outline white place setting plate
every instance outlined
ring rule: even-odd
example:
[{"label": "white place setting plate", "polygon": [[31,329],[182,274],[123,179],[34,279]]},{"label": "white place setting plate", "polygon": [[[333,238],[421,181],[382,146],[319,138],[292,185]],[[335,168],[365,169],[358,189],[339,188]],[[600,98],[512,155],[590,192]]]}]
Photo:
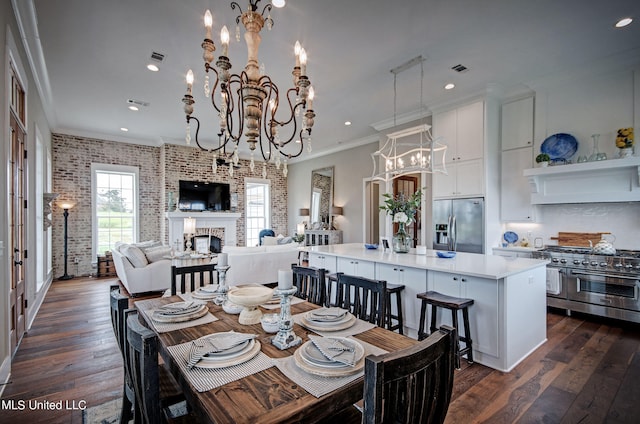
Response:
[{"label": "white place setting plate", "polygon": [[[194,367],[209,369],[219,369],[241,364],[252,359],[260,353],[261,345],[259,341],[253,339],[244,344],[243,342],[239,351],[233,352],[230,355],[226,356],[221,353],[213,354],[222,356],[204,356],[199,362],[194,365]],[[188,361],[188,351],[184,359]],[[233,348],[224,352],[227,353],[235,349]]]},{"label": "white place setting plate", "polygon": [[[196,304],[191,308],[185,308],[184,311],[179,311],[168,313],[163,313],[163,309],[156,309],[151,316],[154,321],[165,323],[175,323],[189,321],[202,317],[208,313],[208,308],[203,304]],[[177,309],[181,307],[194,302],[176,302],[171,305]],[[169,308],[164,310],[170,310]]]},{"label": "white place setting plate", "polygon": [[338,331],[346,329],[352,327],[356,322],[356,317],[349,312],[342,318],[338,321],[315,321],[308,319],[308,312],[301,317],[302,324],[306,327],[312,330],[323,331]]},{"label": "white place setting plate", "polygon": [[354,340],[349,339],[350,342],[356,346],[356,355],[360,354],[359,359],[353,367],[344,365],[340,363],[340,366],[334,366],[318,365],[312,362],[307,355],[307,349],[312,350],[306,346],[313,343],[312,341],[308,341],[294,352],[294,359],[297,366],[304,371],[314,375],[326,377],[341,377],[356,374],[362,371],[364,367],[364,347]]},{"label": "white place setting plate", "polygon": [[[349,365],[328,358],[324,355],[322,353],[312,341],[311,343],[307,343],[302,346],[301,357],[310,364],[318,367],[339,368],[350,367]],[[361,344],[358,343],[353,340],[342,337],[331,337],[329,338],[338,340],[347,347],[351,347],[355,348],[354,361],[356,364],[361,360],[364,355],[364,349]]]}]

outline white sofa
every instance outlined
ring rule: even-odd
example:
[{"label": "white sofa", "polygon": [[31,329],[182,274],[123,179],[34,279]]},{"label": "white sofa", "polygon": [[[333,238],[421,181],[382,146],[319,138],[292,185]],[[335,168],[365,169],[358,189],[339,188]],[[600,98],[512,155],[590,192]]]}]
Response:
[{"label": "white sofa", "polygon": [[170,253],[170,248],[162,245],[158,242],[146,242],[137,244],[128,244],[116,243],[116,247],[112,250],[113,259],[117,275],[124,286],[131,295],[142,293],[160,291],[170,288],[171,282],[171,260],[162,258]]},{"label": "white sofa", "polygon": [[298,244],[294,243],[289,244],[251,247],[238,247],[224,246],[222,250],[228,254],[228,264],[230,267],[226,275],[226,280],[227,284],[232,286],[236,285],[254,283],[264,284],[269,283],[274,283],[278,281],[278,269],[290,270],[292,264],[297,264],[299,251]]}]

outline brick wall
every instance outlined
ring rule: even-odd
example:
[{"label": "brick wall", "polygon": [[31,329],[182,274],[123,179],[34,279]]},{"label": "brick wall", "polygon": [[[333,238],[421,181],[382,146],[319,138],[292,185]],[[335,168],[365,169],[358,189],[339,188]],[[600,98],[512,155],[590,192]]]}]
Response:
[{"label": "brick wall", "polygon": [[[70,210],[68,233],[68,274],[87,275],[96,271],[91,267],[97,258],[92,257],[91,186],[91,163],[133,166],[139,169],[140,201],[140,240],[166,240],[168,231],[164,214],[167,210],[168,193],[172,190],[177,198],[179,179],[230,183],[231,193],[238,193],[238,210],[243,216],[238,220],[237,231],[238,245],[245,245],[244,224],[244,177],[261,178],[261,164],[257,164],[255,174],[250,171],[247,161],[240,161],[241,168],[236,170],[233,178],[228,177],[227,167],[220,167],[214,176],[211,169],[212,155],[192,147],[173,145],[158,147],[146,146],[60,134],[52,134],[53,192],[61,194],[59,200],[66,199],[76,201],[76,206]],[[277,171],[274,165],[268,165],[267,178],[271,181],[272,227],[276,233],[289,234],[287,227],[287,182],[282,173],[282,168]],[[54,275],[62,275],[64,266],[63,237],[63,217],[60,209],[54,207],[52,232],[53,242],[53,259]],[[79,265],[74,264],[74,258],[79,258]]]}]

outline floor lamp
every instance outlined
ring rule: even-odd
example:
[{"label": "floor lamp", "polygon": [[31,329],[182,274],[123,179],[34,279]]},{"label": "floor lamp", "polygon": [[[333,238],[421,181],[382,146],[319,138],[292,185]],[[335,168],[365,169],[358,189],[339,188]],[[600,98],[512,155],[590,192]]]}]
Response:
[{"label": "floor lamp", "polygon": [[63,276],[59,277],[58,280],[68,280],[74,278],[74,276],[68,274],[68,222],[69,210],[75,206],[75,203],[69,202],[63,202],[58,205],[64,210],[63,217],[64,215],[64,272]]}]

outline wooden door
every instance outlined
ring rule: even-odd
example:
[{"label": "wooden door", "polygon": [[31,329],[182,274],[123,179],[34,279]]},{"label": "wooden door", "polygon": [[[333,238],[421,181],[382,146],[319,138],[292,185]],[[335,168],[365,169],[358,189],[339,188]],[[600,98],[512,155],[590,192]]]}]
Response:
[{"label": "wooden door", "polygon": [[[418,190],[418,178],[410,176],[402,176],[393,180],[393,193],[395,197],[402,193],[406,199],[410,197]],[[420,210],[418,210],[415,217],[415,221],[410,225],[407,228],[408,233],[413,237],[413,247],[415,247],[418,240],[418,230],[420,226]],[[398,231],[398,224],[394,222],[394,226],[393,230],[394,234]]]},{"label": "wooden door", "polygon": [[10,336],[12,352],[16,349],[25,331],[25,313],[26,305],[25,288],[26,230],[26,155],[26,132],[23,125],[25,116],[24,93],[16,77],[12,74],[12,101],[10,113],[11,151],[9,202],[10,206],[10,248],[13,253],[13,266],[12,266],[9,297],[10,301]]}]

